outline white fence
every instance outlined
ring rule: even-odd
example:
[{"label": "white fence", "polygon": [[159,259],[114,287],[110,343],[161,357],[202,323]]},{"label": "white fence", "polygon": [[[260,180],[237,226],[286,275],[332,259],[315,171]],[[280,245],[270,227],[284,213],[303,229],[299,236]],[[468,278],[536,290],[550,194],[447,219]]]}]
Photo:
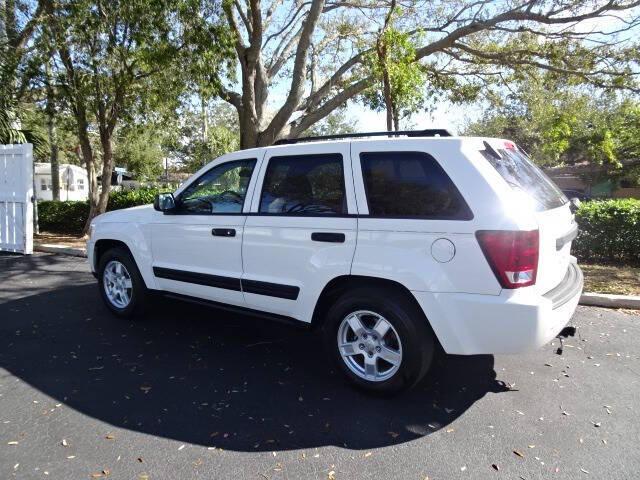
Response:
[{"label": "white fence", "polygon": [[33,168],[32,145],[28,144],[20,145],[0,145],[0,250],[30,254],[33,250]]}]

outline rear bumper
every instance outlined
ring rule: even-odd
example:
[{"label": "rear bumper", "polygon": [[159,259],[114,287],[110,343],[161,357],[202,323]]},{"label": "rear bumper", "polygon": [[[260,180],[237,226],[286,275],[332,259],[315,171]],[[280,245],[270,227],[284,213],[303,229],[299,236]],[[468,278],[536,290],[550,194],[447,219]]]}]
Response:
[{"label": "rear bumper", "polygon": [[564,279],[557,287],[542,295],[533,287],[511,290],[503,290],[498,296],[460,293],[444,293],[412,292],[427,316],[446,353],[467,355],[476,354],[490,354],[519,353],[535,349],[549,342],[567,325],[577,306],[583,287],[583,279],[582,272],[574,261],[570,265]]}]

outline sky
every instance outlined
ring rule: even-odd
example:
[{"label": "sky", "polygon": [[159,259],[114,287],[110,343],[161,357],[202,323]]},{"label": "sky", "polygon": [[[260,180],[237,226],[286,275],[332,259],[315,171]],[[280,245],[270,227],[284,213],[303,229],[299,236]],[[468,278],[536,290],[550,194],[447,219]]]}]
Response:
[{"label": "sky", "polygon": [[[477,120],[482,113],[482,107],[478,104],[470,104],[462,106],[458,105],[454,105],[445,100],[440,102],[439,106],[431,113],[425,112],[420,112],[413,115],[410,120],[411,126],[406,128],[413,129],[442,128],[449,130],[453,134],[459,133],[463,130],[467,123]],[[380,112],[376,112],[354,102],[350,102],[347,106],[346,113],[346,117],[357,121],[357,129],[361,131],[382,131],[386,130],[386,115],[384,111]]]}]

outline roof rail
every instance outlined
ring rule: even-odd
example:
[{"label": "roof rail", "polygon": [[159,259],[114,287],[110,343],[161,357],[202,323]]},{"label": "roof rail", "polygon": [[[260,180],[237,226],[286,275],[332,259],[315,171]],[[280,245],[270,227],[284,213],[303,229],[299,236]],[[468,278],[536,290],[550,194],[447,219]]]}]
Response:
[{"label": "roof rail", "polygon": [[293,139],[285,139],[277,140],[273,145],[286,145],[307,142],[342,139],[355,138],[377,137],[381,136],[392,137],[400,136],[415,137],[449,137],[452,135],[445,129],[426,129],[422,130],[385,131],[371,132],[365,132],[338,134],[332,135],[304,137]]}]

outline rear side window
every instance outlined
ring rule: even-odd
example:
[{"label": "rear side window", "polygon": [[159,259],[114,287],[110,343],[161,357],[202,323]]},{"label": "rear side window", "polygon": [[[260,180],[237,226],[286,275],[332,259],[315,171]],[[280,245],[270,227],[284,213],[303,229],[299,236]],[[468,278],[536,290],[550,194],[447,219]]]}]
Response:
[{"label": "rear side window", "polygon": [[343,157],[339,154],[320,154],[316,155],[304,155],[272,157],[269,161],[263,184],[259,212],[264,214],[313,215],[336,215],[346,213],[345,186],[343,167]]},{"label": "rear side window", "polygon": [[360,154],[361,163],[370,216],[455,220],[471,220],[473,216],[468,206],[447,174],[432,156],[423,152],[366,152]]},{"label": "rear side window", "polygon": [[512,188],[523,192],[535,201],[536,210],[542,211],[562,206],[568,201],[566,197],[553,181],[548,177],[522,152],[514,148],[494,149],[485,141],[485,149],[480,152]]}]

